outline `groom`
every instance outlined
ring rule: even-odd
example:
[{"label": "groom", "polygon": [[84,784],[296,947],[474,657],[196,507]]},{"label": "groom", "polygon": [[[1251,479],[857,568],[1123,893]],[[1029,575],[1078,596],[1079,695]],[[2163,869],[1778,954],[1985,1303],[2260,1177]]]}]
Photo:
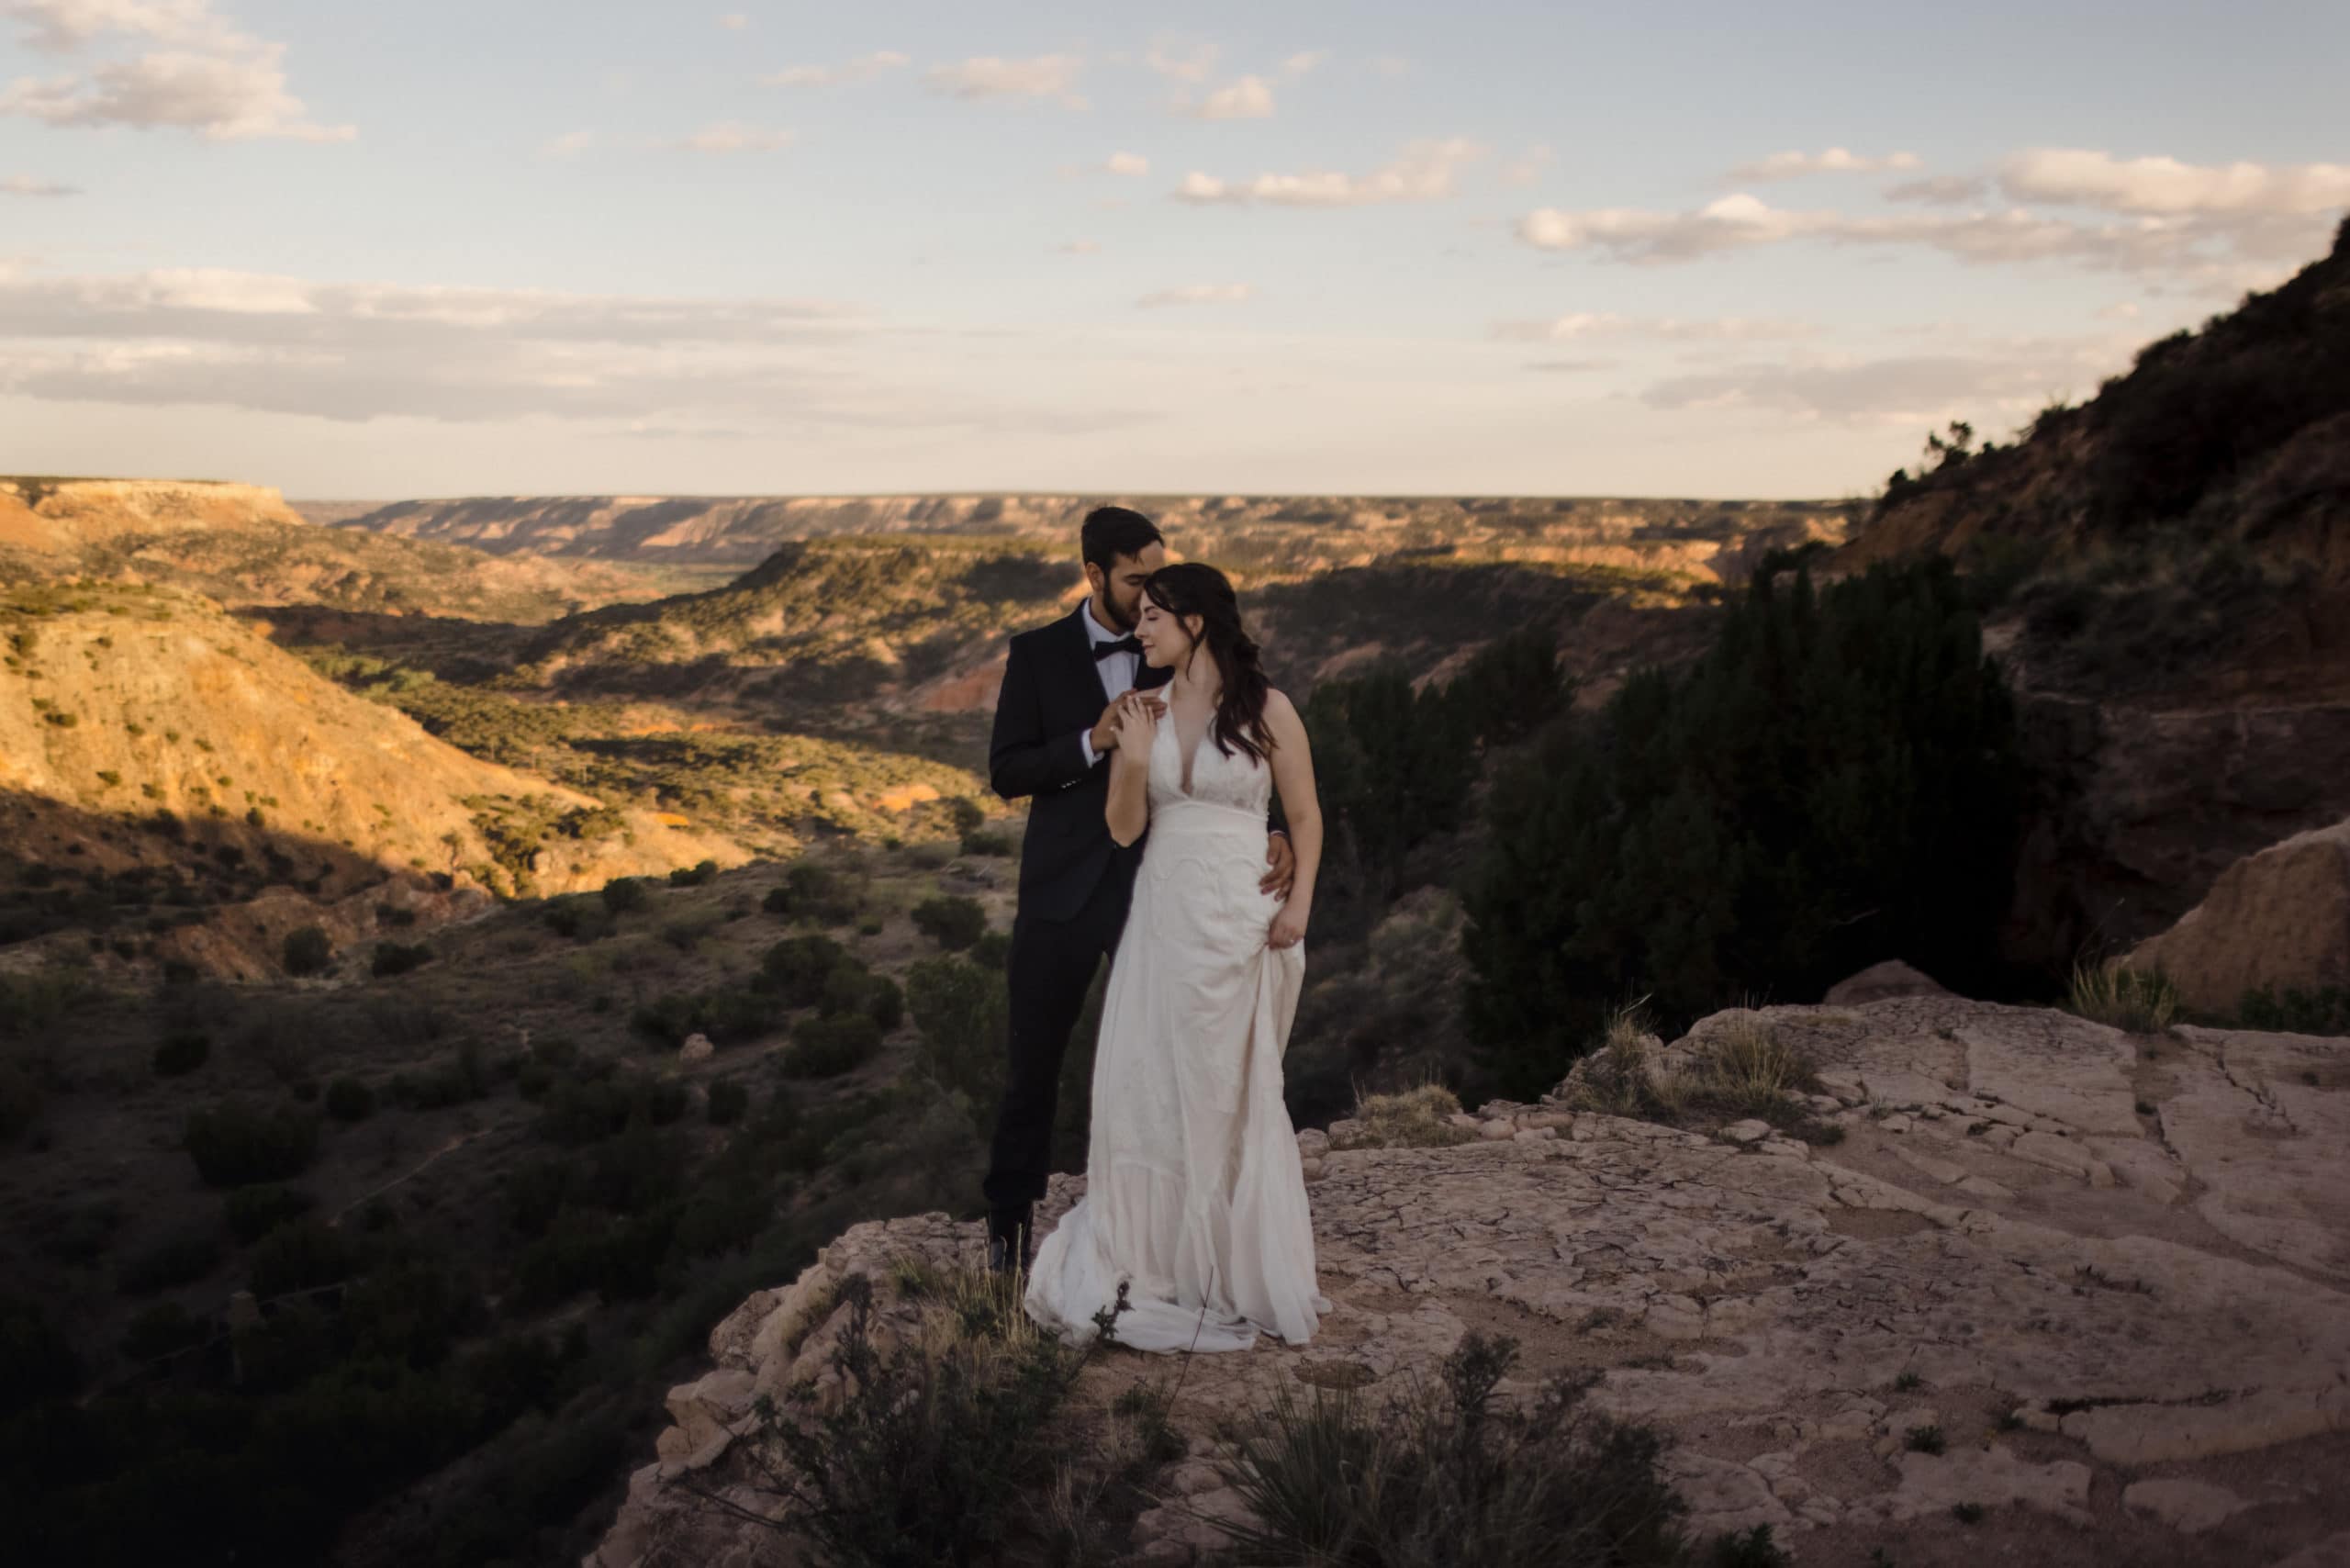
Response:
[{"label": "groom", "polygon": [[[1111,838],[1104,815],[1115,709],[1130,691],[1156,691],[1172,674],[1145,666],[1135,637],[1145,580],[1165,563],[1163,538],[1149,519],[1126,508],[1102,507],[1086,516],[1080,539],[1090,595],[1070,616],[1012,638],[990,740],[990,786],[1006,800],[1035,796],[1024,845],[1009,961],[1009,1070],[983,1190],[990,1206],[990,1266],[1000,1272],[1027,1268],[1032,1206],[1046,1191],[1059,1079],[1067,1046],[1100,959],[1114,954],[1125,922],[1143,843],[1121,849]],[[1277,832],[1270,841],[1264,890],[1287,897],[1295,860],[1288,838]]]}]

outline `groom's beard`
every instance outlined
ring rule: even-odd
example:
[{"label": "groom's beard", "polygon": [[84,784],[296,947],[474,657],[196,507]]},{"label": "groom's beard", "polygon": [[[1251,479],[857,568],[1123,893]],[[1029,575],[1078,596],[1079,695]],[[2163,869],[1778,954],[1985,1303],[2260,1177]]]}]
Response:
[{"label": "groom's beard", "polygon": [[1122,634],[1129,634],[1136,631],[1138,624],[1138,613],[1124,612],[1115,602],[1105,598],[1097,603],[1097,607],[1107,628]]}]

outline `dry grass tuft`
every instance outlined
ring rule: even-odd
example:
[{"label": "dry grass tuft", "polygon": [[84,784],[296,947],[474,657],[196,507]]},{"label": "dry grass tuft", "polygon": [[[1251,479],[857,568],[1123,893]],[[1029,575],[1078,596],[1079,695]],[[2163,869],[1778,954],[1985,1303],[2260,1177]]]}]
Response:
[{"label": "dry grass tuft", "polygon": [[1360,1102],[1354,1116],[1359,1127],[1331,1143],[1331,1148],[1446,1147],[1467,1142],[1474,1136],[1468,1130],[1454,1125],[1448,1119],[1463,1110],[1453,1092],[1432,1082],[1402,1093],[1368,1096]]},{"label": "dry grass tuft", "polygon": [[2161,970],[2137,971],[2120,965],[2103,966],[2076,965],[2071,980],[2066,1006],[2076,1014],[2135,1035],[2165,1034],[2177,1019],[2181,1001],[2175,984]]}]

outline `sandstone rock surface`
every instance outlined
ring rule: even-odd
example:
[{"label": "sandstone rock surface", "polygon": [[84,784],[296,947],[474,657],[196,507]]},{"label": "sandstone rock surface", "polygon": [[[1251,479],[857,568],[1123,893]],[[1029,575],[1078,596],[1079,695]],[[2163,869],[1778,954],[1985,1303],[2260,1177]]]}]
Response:
[{"label": "sandstone rock surface", "polygon": [[2133,969],[2161,969],[2172,979],[2189,1007],[2232,1016],[2247,991],[2262,987],[2311,991],[2350,985],[2350,820],[2328,827],[2300,834],[2243,858],[2221,873],[2204,900],[2167,931],[2139,945],[2125,960]]},{"label": "sandstone rock surface", "polygon": [[[1138,1528],[1134,1562],[1204,1562],[1233,1498],[1214,1465],[1217,1419],[1260,1406],[1271,1379],[1381,1396],[1427,1373],[1471,1330],[1516,1338],[1524,1360],[1505,1389],[1528,1394],[1550,1372],[1595,1369],[1602,1406],[1669,1435],[1668,1470],[1699,1533],[1769,1524],[1800,1563],[1863,1568],[1879,1551],[1897,1562],[2321,1568],[2350,1543],[2350,1041],[2199,1030],[2148,1043],[2074,1017],[1939,996],[1907,996],[1852,1008],[1770,1008],[1761,1018],[1858,1093],[1830,1118],[1843,1138],[1811,1148],[1775,1135],[1741,1147],[1704,1129],[1495,1103],[1480,1122],[1566,1121],[1555,1138],[1491,1137],[1446,1148],[1324,1150],[1312,1193],[1322,1286],[1336,1305],[1312,1345],[1192,1361],[1172,1417],[1192,1446]],[[705,1485],[733,1484],[724,1434],[744,1394],[821,1373],[831,1290],[850,1272],[886,1276],[896,1254],[976,1262],[979,1228],[936,1215],[853,1227],[789,1290],[760,1292],[711,1334],[717,1371],[671,1394],[672,1428],[592,1563],[601,1568],[718,1558],[743,1546],[742,1528],[696,1506],[662,1470],[692,1463]],[[1091,1371],[1098,1398],[1162,1369],[1153,1359],[1119,1355]],[[1081,1190],[1081,1179],[1057,1179],[1040,1229]],[[1911,1116],[1907,1134],[1886,1133],[1881,1114],[1896,1104]]]}]

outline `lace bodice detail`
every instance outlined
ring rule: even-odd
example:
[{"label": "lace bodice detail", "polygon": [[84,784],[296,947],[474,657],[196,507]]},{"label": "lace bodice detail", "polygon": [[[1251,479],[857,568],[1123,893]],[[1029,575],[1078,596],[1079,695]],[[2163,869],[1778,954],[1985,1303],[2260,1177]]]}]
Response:
[{"label": "lace bodice detail", "polygon": [[1182,787],[1183,761],[1174,717],[1170,710],[1157,725],[1147,778],[1147,799],[1154,818],[1170,805],[1189,801],[1215,804],[1264,818],[1270,805],[1273,780],[1270,766],[1236,747],[1228,756],[1216,745],[1212,725],[1201,735],[1192,766],[1192,789],[1187,795]]}]

